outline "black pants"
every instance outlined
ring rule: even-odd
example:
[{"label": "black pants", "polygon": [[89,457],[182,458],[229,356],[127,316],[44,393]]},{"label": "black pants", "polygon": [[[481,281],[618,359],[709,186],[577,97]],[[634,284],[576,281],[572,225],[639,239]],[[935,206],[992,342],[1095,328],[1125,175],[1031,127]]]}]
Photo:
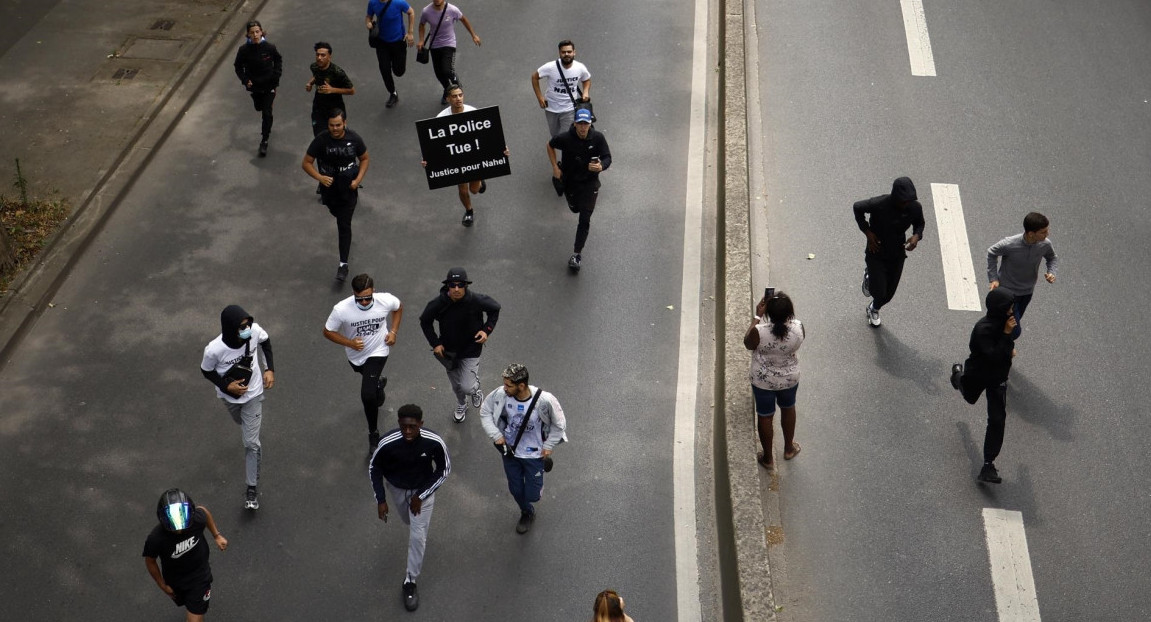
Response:
[{"label": "black pants", "polygon": [[342,263],[347,263],[350,252],[350,248],[352,240],[352,220],[357,202],[353,201],[349,203],[343,202],[338,203],[334,202],[325,204],[331,214],[336,218],[338,237],[339,261]]},{"label": "black pants", "polygon": [[268,141],[273,122],[273,103],[276,95],[275,90],[267,92],[250,92],[255,110],[262,113],[262,121],[261,134],[264,141]]},{"label": "black pants", "polygon": [[599,185],[598,181],[582,183],[565,183],[565,197],[571,210],[579,215],[579,218],[573,250],[577,254],[582,252],[590,230],[590,221],[597,202]]},{"label": "black pants", "polygon": [[873,300],[872,304],[877,311],[893,298],[900,280],[906,256],[883,256],[877,253],[865,252],[865,263],[869,277],[869,288]]},{"label": "black pants", "polygon": [[405,41],[402,39],[395,42],[386,42],[380,41],[375,49],[380,73],[389,94],[397,93],[393,76],[398,77],[403,76],[406,70],[406,63],[407,47]]},{"label": "black pants", "polygon": [[964,399],[970,404],[975,404],[978,400],[981,393],[986,393],[987,405],[987,425],[984,444],[984,461],[989,463],[994,461],[999,454],[1004,440],[1006,412],[1006,381],[993,386],[988,386],[982,381],[972,375],[965,374],[961,379],[961,389]]},{"label": "black pants", "polygon": [[378,417],[379,409],[385,401],[383,386],[386,382],[386,378],[382,374],[388,357],[370,357],[361,365],[351,365],[354,370],[361,375],[361,398],[368,427],[370,432],[378,432]]},{"label": "black pants", "polygon": [[430,48],[430,58],[436,78],[441,84],[444,90],[444,95],[446,98],[448,86],[452,84],[461,85],[455,72],[454,65],[455,47]]}]

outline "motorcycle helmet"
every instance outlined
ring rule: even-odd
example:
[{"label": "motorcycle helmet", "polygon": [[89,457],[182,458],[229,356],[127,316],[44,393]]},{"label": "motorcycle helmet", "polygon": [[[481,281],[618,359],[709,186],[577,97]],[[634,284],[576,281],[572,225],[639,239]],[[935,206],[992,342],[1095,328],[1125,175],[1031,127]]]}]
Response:
[{"label": "motorcycle helmet", "polygon": [[157,508],[157,514],[161,524],[169,531],[177,532],[188,528],[190,524],[196,508],[195,504],[189,495],[177,488],[173,488],[164,492],[159,500]]}]

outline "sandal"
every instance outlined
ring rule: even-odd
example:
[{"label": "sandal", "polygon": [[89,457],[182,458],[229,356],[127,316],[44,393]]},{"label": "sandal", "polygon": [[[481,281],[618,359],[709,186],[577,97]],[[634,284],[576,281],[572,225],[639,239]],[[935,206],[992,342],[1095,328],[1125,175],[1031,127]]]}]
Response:
[{"label": "sandal", "polygon": [[757,454],[756,462],[762,467],[770,471],[774,469],[774,465],[773,462],[765,460],[766,456],[763,452]]},{"label": "sandal", "polygon": [[784,453],[784,460],[790,460],[796,457],[801,451],[801,447],[798,442],[792,441],[793,451]]}]

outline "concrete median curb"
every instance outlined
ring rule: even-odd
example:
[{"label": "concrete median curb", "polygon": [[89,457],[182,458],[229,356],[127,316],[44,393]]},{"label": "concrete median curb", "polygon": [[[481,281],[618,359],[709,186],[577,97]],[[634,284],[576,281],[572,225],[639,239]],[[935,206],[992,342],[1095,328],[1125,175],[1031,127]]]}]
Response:
[{"label": "concrete median curb", "polygon": [[722,194],[720,216],[724,252],[717,279],[722,284],[723,316],[721,362],[723,435],[721,448],[717,442],[717,468],[724,469],[729,486],[735,571],[738,587],[741,610],[738,618],[730,611],[725,612],[725,619],[767,622],[777,620],[771,576],[764,507],[752,425],[753,406],[747,379],[748,355],[741,342],[750,318],[749,304],[752,299],[751,186],[753,160],[748,138],[753,136],[748,114],[758,114],[748,103],[758,101],[757,94],[748,92],[757,81],[747,81],[747,60],[756,50],[748,50],[747,30],[754,29],[754,7],[749,11],[745,0],[728,0],[723,9],[724,30],[721,39],[724,51],[721,89],[723,117]]}]

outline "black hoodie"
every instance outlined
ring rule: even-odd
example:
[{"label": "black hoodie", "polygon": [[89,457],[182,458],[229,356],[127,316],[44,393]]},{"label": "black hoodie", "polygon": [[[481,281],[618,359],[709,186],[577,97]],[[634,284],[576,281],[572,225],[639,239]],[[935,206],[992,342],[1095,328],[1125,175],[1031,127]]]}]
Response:
[{"label": "black hoodie", "polygon": [[259,93],[267,93],[278,87],[282,72],[282,58],[275,45],[263,39],[259,42],[254,43],[247,41],[238,49],[234,63],[235,72],[241,83],[247,88],[247,81],[252,81],[251,91]]},{"label": "black hoodie", "polygon": [[[246,319],[254,326],[254,318],[238,305],[229,305],[223,309],[220,316],[221,328],[221,339],[229,348],[238,349],[244,347],[244,340],[239,337],[240,324]],[[206,370],[200,369],[206,378],[225,392],[230,380],[218,374],[213,370]],[[270,371],[274,370],[270,338],[259,344],[264,356],[265,368]],[[256,352],[252,352],[253,357]]]},{"label": "black hoodie", "polygon": [[551,139],[549,143],[552,148],[563,151],[561,171],[564,182],[584,183],[591,182],[598,188],[598,173],[587,170],[592,157],[599,157],[602,168],[605,172],[611,165],[612,157],[607,142],[603,134],[597,131],[594,126],[590,127],[586,139],[580,139],[573,123],[566,132],[562,132]]},{"label": "black hoodie", "polygon": [[[856,202],[853,206],[854,215],[861,232],[873,231],[877,236],[880,246],[880,255],[887,257],[907,257],[904,248],[906,231],[911,226],[915,235],[922,241],[925,223],[921,205],[917,200],[916,191],[912,181],[907,177],[900,177],[893,182],[892,193]],[[906,205],[900,208],[900,202],[911,201]]]},{"label": "black hoodie", "polygon": [[1003,332],[1015,296],[1001,287],[990,291],[986,298],[987,314],[974,325],[971,333],[969,345],[971,353],[965,364],[965,375],[972,375],[988,386],[995,386],[1006,381],[1011,367],[1014,341],[1011,335]]},{"label": "black hoodie", "polygon": [[[420,317],[421,328],[430,346],[434,348],[438,345],[443,345],[446,351],[454,353],[457,358],[479,358],[483,345],[475,342],[475,334],[482,329],[490,336],[496,325],[501,307],[499,303],[489,296],[466,290],[463,299],[454,303],[447,294],[447,285],[443,285],[438,296],[427,304]],[[437,337],[433,324],[439,322],[440,335]]]}]

